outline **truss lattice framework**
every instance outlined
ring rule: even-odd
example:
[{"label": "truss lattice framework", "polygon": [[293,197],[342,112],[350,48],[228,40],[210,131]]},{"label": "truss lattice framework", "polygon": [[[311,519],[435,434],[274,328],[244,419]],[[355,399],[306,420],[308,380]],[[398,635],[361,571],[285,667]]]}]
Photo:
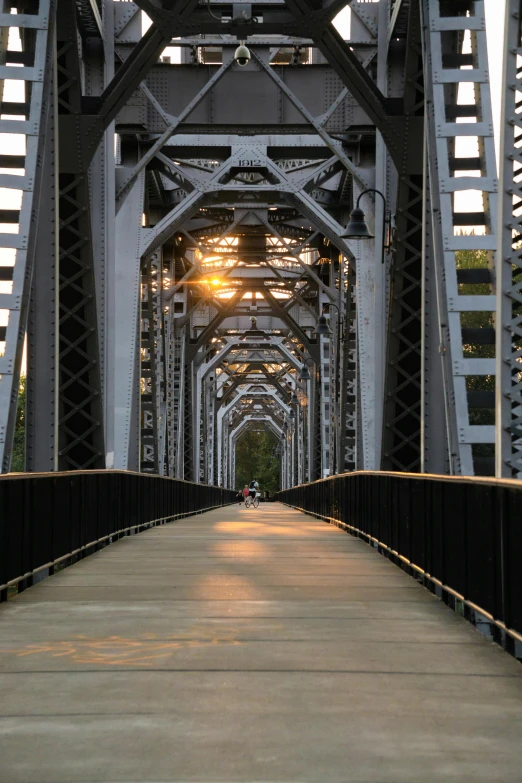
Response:
[{"label": "truss lattice framework", "polygon": [[522,14],[519,2],[508,0],[506,11],[506,34],[502,123],[503,131],[500,154],[501,194],[499,201],[500,233],[500,248],[496,282],[497,290],[497,346],[498,368],[496,390],[497,431],[497,475],[512,478],[522,478],[522,264],[520,251],[522,202],[521,184],[522,176],[522,136],[520,79],[522,75]]},{"label": "truss lattice framework", "polygon": [[0,99],[4,108],[5,80],[15,78],[22,81],[25,98],[23,122],[18,115],[0,119],[1,132],[24,134],[24,154],[15,160],[9,155],[5,155],[5,164],[14,172],[0,175],[0,186],[21,192],[20,210],[3,210],[3,221],[10,229],[0,237],[0,280],[4,283],[0,303],[4,316],[0,330],[0,455],[3,473],[10,468],[11,445],[13,440],[24,339],[26,328],[37,241],[38,213],[41,197],[46,136],[52,114],[54,57],[54,39],[56,3],[49,0],[41,0],[32,18],[31,32],[22,38],[22,52],[26,46],[30,56],[14,67],[9,54],[13,31],[17,25],[14,15],[3,14],[0,41],[1,70]]},{"label": "truss lattice framework", "polygon": [[[1,132],[23,135],[24,154],[0,154],[0,186],[21,192],[21,209],[1,211],[0,221],[12,229],[0,235],[0,449],[3,471],[9,470],[24,339],[28,341],[26,469],[128,468],[233,486],[237,438],[254,427],[265,426],[281,440],[283,485],[359,468],[491,474],[495,442],[497,474],[522,476],[521,308],[518,90],[521,53],[519,1],[508,0],[499,239],[502,252],[496,267],[497,192],[483,0],[352,3],[350,40],[344,41],[331,22],[344,3],[290,0],[235,6],[213,3],[159,1],[75,3],[71,0],[21,0],[0,16]],[[375,241],[359,242],[342,237],[357,195],[375,185],[387,197],[386,209],[370,194],[362,201]],[[251,46],[252,60],[241,68],[232,57],[239,36]],[[4,86],[11,79],[23,84],[24,98],[17,103],[5,99]],[[166,61],[164,51],[175,35],[182,62]],[[316,337],[316,324],[324,312],[332,335]],[[151,17],[151,27],[142,36],[142,10]],[[495,373],[497,428],[493,427]]]}]

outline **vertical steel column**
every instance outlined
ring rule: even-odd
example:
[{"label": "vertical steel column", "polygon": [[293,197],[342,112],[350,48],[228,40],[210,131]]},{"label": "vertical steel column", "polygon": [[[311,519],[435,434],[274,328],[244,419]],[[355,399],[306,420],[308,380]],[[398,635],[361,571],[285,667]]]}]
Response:
[{"label": "vertical steel column", "polygon": [[108,457],[106,466],[139,471],[140,458],[139,454],[140,426],[139,418],[140,326],[140,237],[144,204],[144,175],[140,174],[128,192],[115,219],[115,256],[109,261],[108,276],[107,340],[105,384],[108,410],[107,445]]},{"label": "vertical steel column", "polygon": [[296,412],[296,427],[297,449],[297,459],[296,482],[298,484],[304,483],[304,454],[305,432],[305,417],[302,410],[301,405],[298,405]]},{"label": "vertical steel column", "polygon": [[420,12],[418,3],[412,3],[409,10],[403,101],[406,122],[402,142],[404,152],[400,168],[396,210],[395,250],[391,270],[391,296],[387,340],[387,359],[384,402],[382,468],[387,470],[420,471],[421,401],[422,226],[423,222],[423,151],[419,139],[419,120],[424,114],[423,69],[421,45]]},{"label": "vertical steel column", "polygon": [[156,285],[152,287],[153,297],[155,366],[156,376],[156,395],[158,438],[158,471],[161,476],[166,475],[167,440],[166,393],[166,350],[165,317],[163,300],[164,292],[164,266],[163,251],[159,251],[157,269],[155,277]]},{"label": "vertical steel column", "polygon": [[153,313],[151,282],[152,259],[150,259],[142,265],[141,276],[140,319],[140,468],[142,472],[158,473],[157,424],[157,412],[155,403],[156,385]]},{"label": "vertical steel column", "polygon": [[[11,155],[2,155],[4,167],[11,168],[17,173],[0,175],[0,186],[21,194],[21,208],[4,211],[2,222],[12,225],[12,231],[0,234],[0,248],[2,252],[0,279],[10,291],[0,293],[0,310],[7,313],[7,324],[0,326],[0,468],[2,472],[9,472],[16,416],[23,348],[30,303],[35,257],[39,249],[37,239],[41,216],[49,218],[51,226],[42,254],[38,275],[39,283],[45,276],[41,266],[55,279],[53,264],[53,213],[45,215],[40,210],[44,196],[43,185],[53,183],[53,136],[47,139],[45,131],[52,129],[54,104],[53,98],[56,3],[52,0],[41,0],[32,7],[32,15],[4,13],[0,38],[0,103],[4,101],[3,93],[4,79],[14,78],[23,82],[25,94],[23,120],[1,119],[0,126],[2,133],[24,134],[25,150],[21,160]],[[52,438],[54,434],[55,381],[52,362],[37,382],[42,384],[42,405],[49,420],[45,426],[45,435]],[[48,468],[55,465],[56,454],[52,447],[35,454],[34,409],[35,386],[32,378],[29,385],[31,435],[28,455],[31,462]],[[22,41],[23,61],[9,54],[9,30],[19,28]],[[54,353],[54,331],[51,324],[42,336],[42,347],[47,358]],[[52,281],[42,292],[42,298],[48,297],[50,321],[55,310],[55,290]],[[31,308],[31,335],[44,313],[42,308],[35,309],[35,293]],[[34,344],[29,355],[34,356]],[[16,169],[24,169],[23,175]]]},{"label": "vertical steel column", "polygon": [[329,323],[333,332],[331,348],[331,359],[330,366],[332,383],[331,384],[331,419],[332,423],[331,434],[331,455],[330,460],[332,467],[332,473],[341,473],[341,452],[342,430],[340,415],[341,377],[342,373],[341,350],[341,344],[344,319],[344,266],[340,255],[336,248],[330,245],[331,268],[330,287],[338,291],[337,298],[333,310],[329,309],[330,314]]},{"label": "vertical steel column", "polygon": [[[357,307],[356,311],[357,323],[356,331],[359,368],[358,404],[360,409],[362,453],[360,455],[360,468],[367,470],[379,469],[376,462],[379,451],[381,435],[377,430],[377,405],[376,388],[378,368],[378,358],[383,346],[379,345],[377,325],[376,300],[376,289],[381,265],[381,252],[375,240],[365,240],[356,242],[355,254],[357,261],[356,287]],[[367,195],[363,199],[364,208],[366,213],[376,212],[376,208],[382,199],[377,195],[373,204]],[[354,197],[359,195],[360,188],[355,188]]]},{"label": "vertical steel column", "polygon": [[[447,429],[452,473],[489,475],[494,472],[493,447],[495,437],[494,420],[494,392],[483,387],[493,384],[495,371],[493,318],[495,299],[490,290],[496,246],[497,184],[483,0],[469,0],[453,10],[454,16],[447,16],[447,5],[441,0],[423,1],[426,99],[428,107],[426,132],[433,234],[435,253],[440,349],[443,365]],[[477,190],[482,194],[481,211],[469,211],[457,201],[458,195],[472,197]],[[459,143],[464,137],[469,145],[475,140],[476,152],[472,157],[461,157]],[[468,95],[462,97],[464,88],[473,95],[471,100]],[[462,176],[469,170],[480,176]],[[462,122],[467,118],[473,118],[474,122]],[[464,50],[469,38],[469,51]]]},{"label": "vertical steel column", "polygon": [[[115,156],[115,125],[113,121],[106,129],[89,167],[89,186],[92,223],[92,242],[96,289],[100,363],[100,379],[104,409],[106,457],[107,468],[115,465],[114,420],[116,414],[114,395],[114,352],[112,343],[115,324],[113,292],[116,252],[115,180],[116,175]],[[87,37],[83,59],[84,87],[88,102],[95,103],[95,98],[101,95],[114,77],[114,0],[96,0],[102,20],[102,38]],[[134,227],[127,223],[126,230],[132,234]],[[94,17],[90,16],[90,24],[95,27]],[[92,9],[82,9],[79,14],[84,18],[83,11]],[[137,228],[141,227],[141,220],[137,220]],[[119,385],[121,376],[117,375]]]},{"label": "vertical steel column", "polygon": [[168,476],[180,478],[179,454],[180,450],[180,436],[181,426],[180,417],[182,408],[181,404],[182,368],[182,351],[183,341],[176,326],[176,319],[170,311],[166,321],[167,380],[166,387],[166,405],[168,452],[167,460],[168,464]]},{"label": "vertical steel column", "polygon": [[[437,260],[443,253],[435,253],[434,232],[437,220],[432,226],[432,214],[436,218],[438,212],[433,213],[432,196],[437,201],[436,193],[432,192],[427,162],[427,142],[425,138],[426,156],[426,168],[424,188],[423,261],[422,361],[421,402],[421,472],[445,474],[449,472],[449,441],[447,406],[440,404],[447,396],[447,387],[444,382],[443,364],[448,362],[448,356],[440,353],[442,322],[439,316]],[[456,442],[455,432],[452,439]],[[430,105],[426,114],[430,114]]]},{"label": "vertical steel column", "polygon": [[345,280],[345,301],[344,310],[345,316],[344,339],[342,346],[341,370],[340,425],[340,467],[339,472],[354,471],[357,467],[357,400],[358,390],[357,367],[357,321],[355,291],[355,272],[353,264],[345,262],[346,269]]},{"label": "vertical steel column", "polygon": [[165,422],[163,400],[164,389],[163,364],[163,347],[161,293],[161,254],[158,250],[143,264],[141,276],[141,371],[140,375],[141,437],[141,450],[140,469],[144,472],[164,474],[164,453],[160,448],[160,432]]},{"label": "vertical steel column", "polygon": [[290,463],[290,485],[294,487],[297,483],[296,474],[296,434],[295,427],[293,424],[292,429],[290,447],[291,458]]},{"label": "vertical steel column", "polygon": [[332,470],[331,423],[331,346],[329,338],[319,337],[320,351],[320,383],[321,387],[320,396],[320,422],[321,444],[321,477],[325,477],[331,474]]},{"label": "vertical steel column", "polygon": [[58,339],[58,298],[57,294],[58,276],[58,127],[56,109],[56,88],[55,29],[53,23],[49,32],[52,40],[52,63],[50,67],[49,108],[42,141],[44,145],[41,190],[45,197],[40,199],[38,210],[38,249],[35,255],[30,307],[27,331],[26,416],[26,451],[25,470],[33,472],[46,472],[56,470],[57,466]]},{"label": "vertical steel column", "polygon": [[184,394],[183,437],[184,480],[194,481],[197,474],[195,468],[195,445],[193,440],[194,430],[195,406],[196,401],[194,398],[194,382],[193,361],[187,361],[184,368],[184,373],[183,394]]},{"label": "vertical steel column", "polygon": [[313,376],[315,373],[315,369],[310,362],[309,370],[311,378],[305,384],[305,392],[307,396],[306,425],[306,460],[304,481],[311,482],[313,478],[314,450],[313,452],[314,434],[314,412],[313,383],[314,385]]},{"label": "vertical steel column", "polygon": [[229,480],[229,450],[230,446],[229,439],[229,418],[227,413],[222,420],[222,429],[221,442],[222,446],[221,469],[220,484],[224,487],[231,487],[231,483]]},{"label": "vertical steel column", "polygon": [[496,399],[496,476],[522,479],[522,256],[520,250],[522,235],[522,197],[521,190],[522,168],[522,106],[520,98],[522,82],[522,0],[506,0],[506,9],[500,157],[499,244],[496,281],[497,305],[496,318],[497,372]]},{"label": "vertical steel column", "polygon": [[82,103],[81,65],[75,3],[71,0],[59,0],[57,19],[58,112],[60,133],[59,166],[60,205],[59,258],[60,281],[59,296],[59,450],[58,467],[63,470],[94,468],[104,468],[105,454],[103,408],[101,391],[95,275],[93,258],[88,173],[90,158],[89,140],[81,117]]},{"label": "vertical steel column", "polygon": [[228,487],[232,488],[235,484],[236,480],[236,442],[232,435],[230,428],[226,428],[228,429],[227,440],[228,438],[228,467],[227,465],[228,473]]},{"label": "vertical steel column", "polygon": [[309,446],[310,458],[309,473],[310,475],[309,480],[314,481],[322,477],[321,468],[322,461],[321,430],[321,371],[318,354],[316,354],[310,386],[310,442]]},{"label": "vertical steel column", "polygon": [[207,375],[205,380],[206,412],[206,427],[205,450],[205,483],[210,484],[214,484],[216,479],[215,468],[215,462],[216,422],[215,393],[214,389],[215,377],[212,372]]}]

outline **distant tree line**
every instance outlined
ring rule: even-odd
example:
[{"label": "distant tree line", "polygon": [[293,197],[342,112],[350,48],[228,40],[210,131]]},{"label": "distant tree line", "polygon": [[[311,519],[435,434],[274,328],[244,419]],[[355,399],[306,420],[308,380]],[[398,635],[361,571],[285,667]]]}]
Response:
[{"label": "distant tree line", "polygon": [[269,432],[249,432],[236,443],[236,489],[241,489],[255,478],[258,482],[263,493],[266,489],[272,494],[280,489],[280,458],[275,455],[278,440]]}]

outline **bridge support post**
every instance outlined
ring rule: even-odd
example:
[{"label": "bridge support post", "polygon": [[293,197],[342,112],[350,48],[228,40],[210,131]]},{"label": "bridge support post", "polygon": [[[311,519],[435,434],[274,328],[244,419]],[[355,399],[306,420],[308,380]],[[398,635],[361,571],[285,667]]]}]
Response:
[{"label": "bridge support post", "polygon": [[497,354],[496,403],[496,477],[522,479],[522,379],[520,371],[522,351],[522,264],[519,245],[522,232],[520,185],[521,162],[520,149],[522,121],[519,101],[522,54],[522,15],[519,0],[506,0],[506,9],[500,152],[500,195],[498,213],[499,246],[496,277],[496,348]]}]

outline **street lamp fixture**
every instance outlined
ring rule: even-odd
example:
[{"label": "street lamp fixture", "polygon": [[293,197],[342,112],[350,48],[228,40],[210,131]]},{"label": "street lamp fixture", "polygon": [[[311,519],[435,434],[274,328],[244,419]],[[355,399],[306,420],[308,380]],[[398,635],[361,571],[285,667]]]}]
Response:
[{"label": "street lamp fixture", "polygon": [[325,315],[322,313],[318,320],[314,333],[318,336],[324,336],[331,337],[332,333]]},{"label": "street lamp fixture", "polygon": [[370,231],[365,219],[365,214],[360,207],[361,198],[367,193],[372,192],[380,195],[384,203],[383,215],[382,250],[382,257],[381,262],[384,263],[385,257],[385,250],[390,248],[386,244],[385,240],[387,220],[387,204],[386,199],[383,193],[376,189],[367,189],[360,194],[357,200],[355,208],[351,211],[349,222],[341,238],[361,240],[374,238]]},{"label": "street lamp fixture", "polygon": [[299,379],[302,381],[306,381],[304,382],[311,380],[311,377],[309,373],[308,366],[304,364],[301,369],[299,375]]},{"label": "street lamp fixture", "polygon": [[[357,206],[352,210],[348,224],[345,232],[342,236],[343,238],[358,239],[370,239],[374,238],[370,231],[365,219],[365,212]],[[358,198],[357,205],[359,202]]]},{"label": "street lamp fixture", "polygon": [[306,382],[312,379],[309,373],[308,366],[308,362],[314,362],[314,359],[311,357],[307,357],[309,358],[303,360],[303,364],[300,370],[299,376],[299,380]]}]

